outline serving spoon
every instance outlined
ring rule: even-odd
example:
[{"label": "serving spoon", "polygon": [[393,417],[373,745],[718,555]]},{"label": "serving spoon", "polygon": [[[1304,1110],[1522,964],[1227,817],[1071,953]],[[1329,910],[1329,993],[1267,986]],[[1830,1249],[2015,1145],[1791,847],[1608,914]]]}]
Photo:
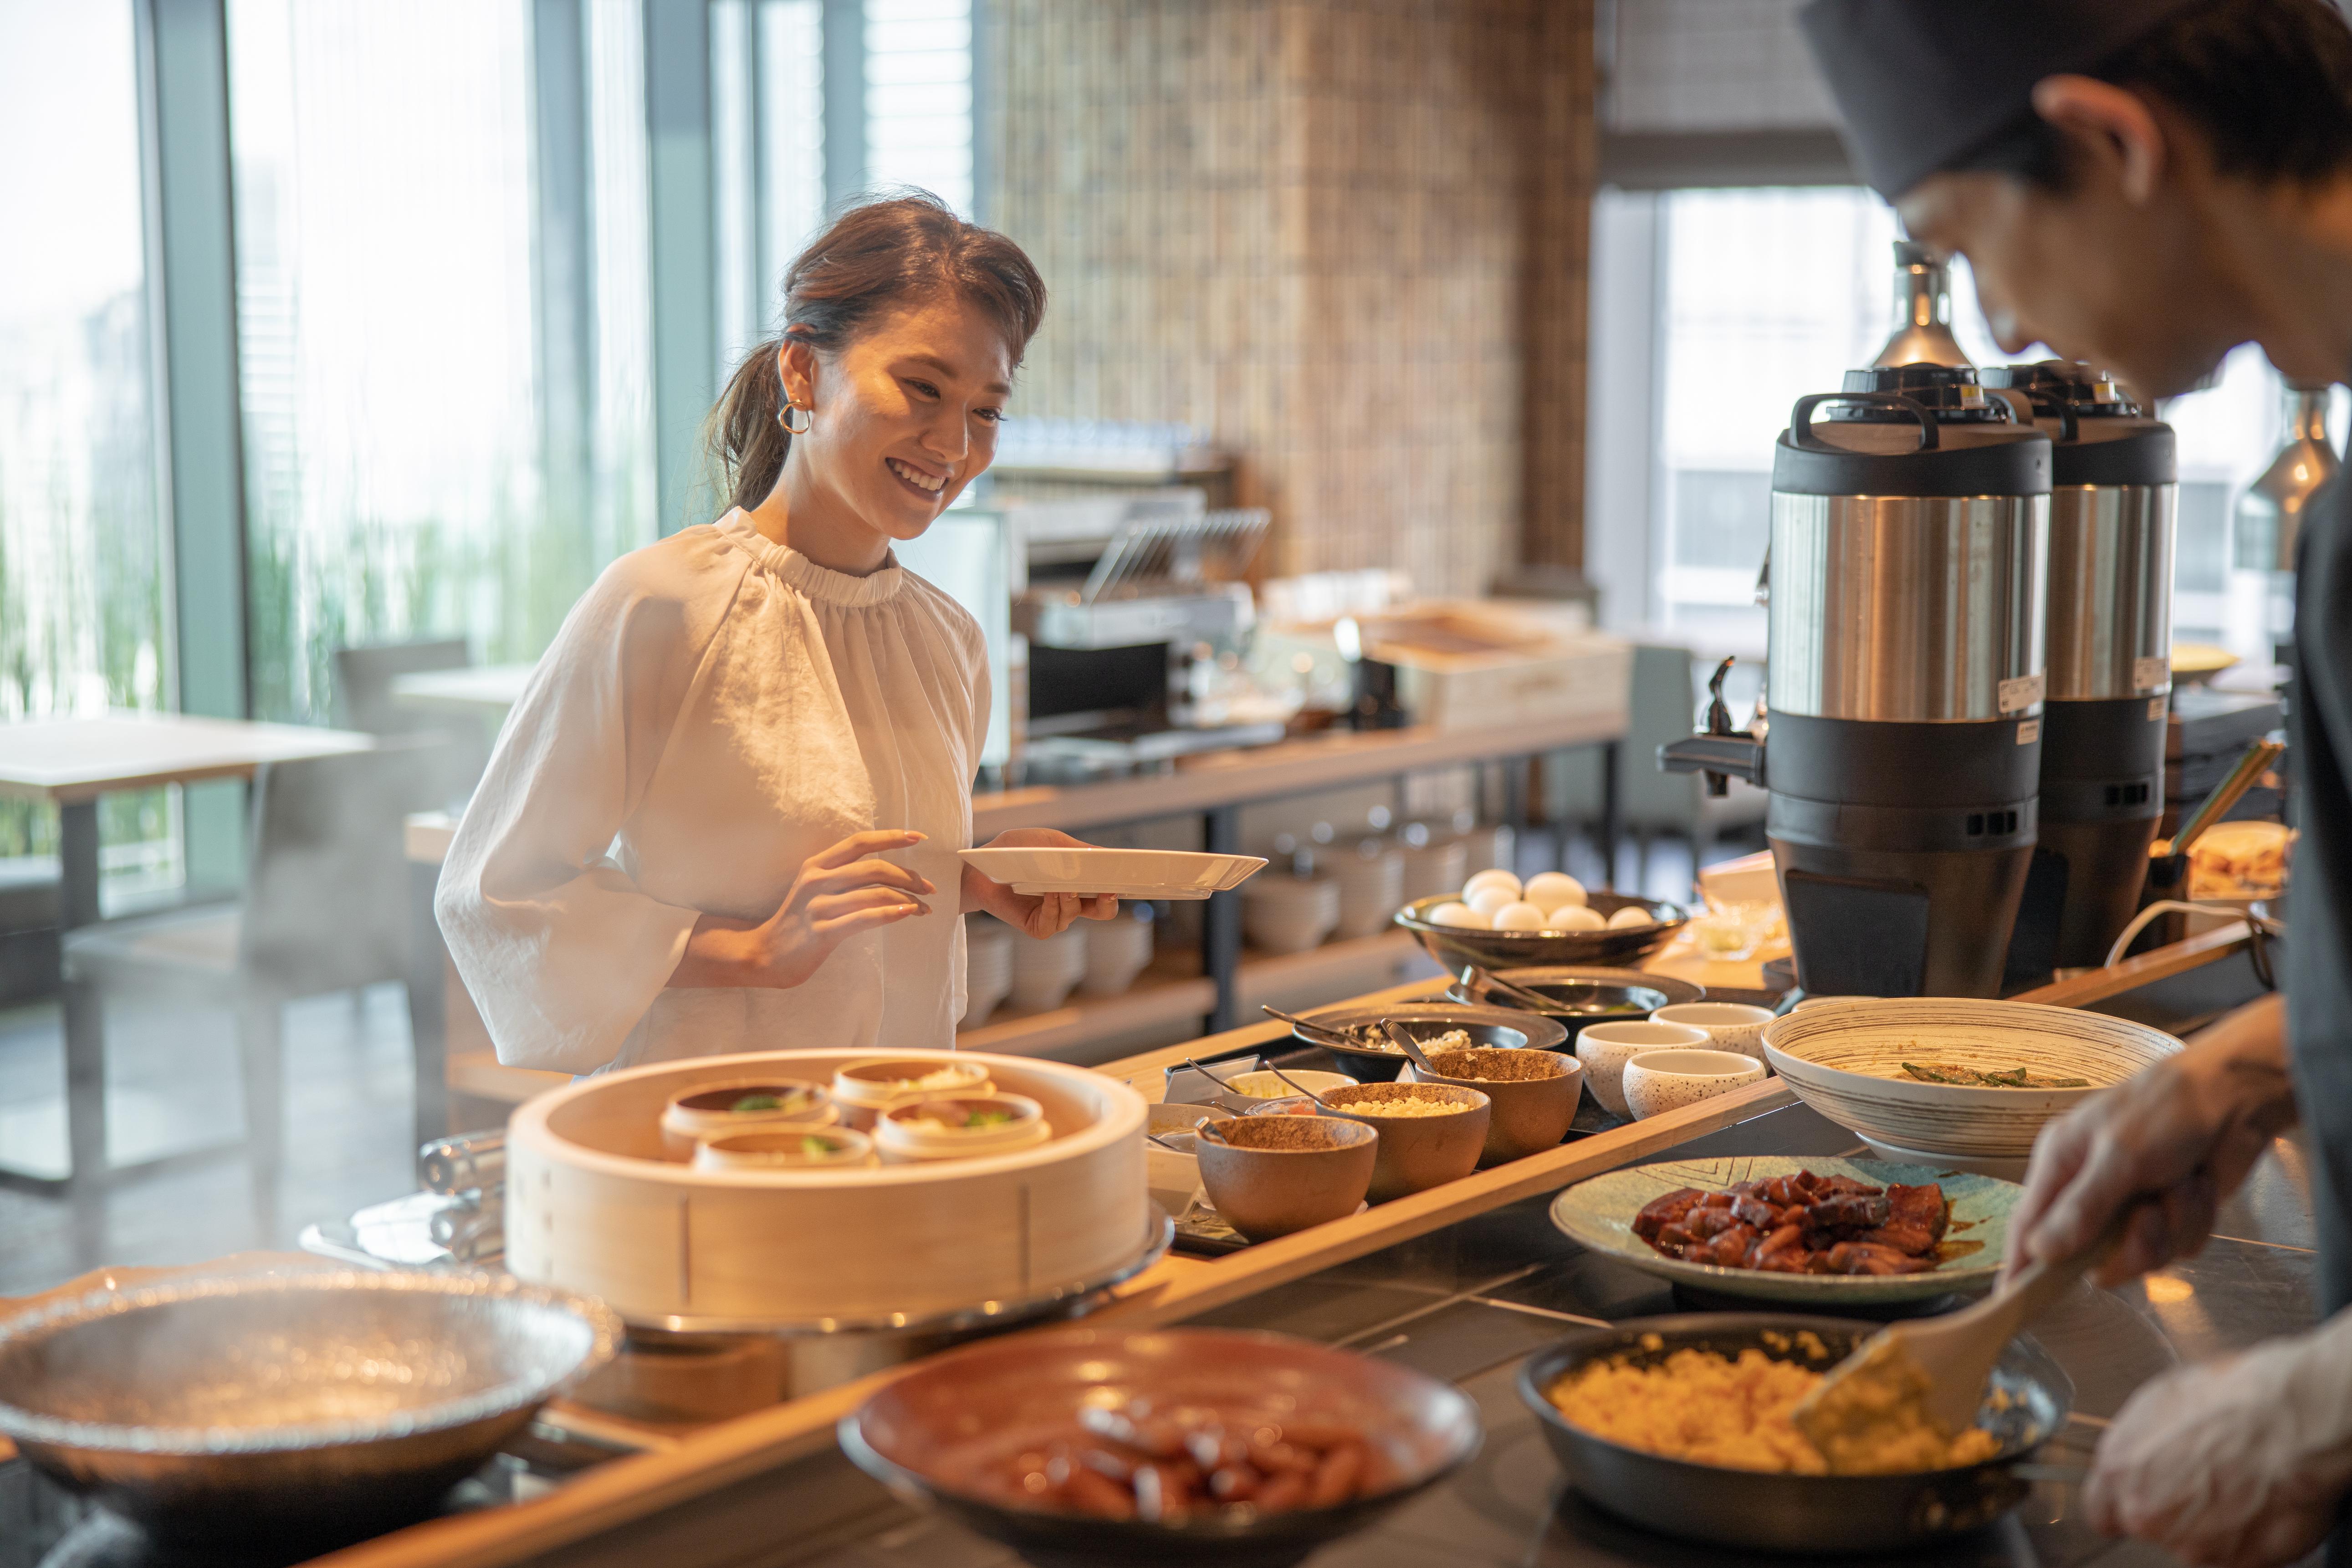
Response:
[{"label": "serving spoon", "polygon": [[1390,1040],[1409,1058],[1417,1070],[1433,1079],[1444,1077],[1434,1067],[1422,1049],[1417,1040],[1394,1018],[1383,1018],[1381,1025]]},{"label": "serving spoon", "polygon": [[2129,1211],[2116,1218],[2089,1247],[2057,1261],[2038,1260],[2022,1268],[2006,1287],[1967,1309],[1934,1319],[1894,1323],[1872,1335],[1831,1371],[1791,1411],[1791,1422],[1828,1458],[1833,1446],[1869,1445],[1874,1433],[1906,1431],[1906,1415],[1916,1410],[1948,1433],[1959,1434],[1974,1426],[1991,1373],[2010,1341],[2120,1244]]}]

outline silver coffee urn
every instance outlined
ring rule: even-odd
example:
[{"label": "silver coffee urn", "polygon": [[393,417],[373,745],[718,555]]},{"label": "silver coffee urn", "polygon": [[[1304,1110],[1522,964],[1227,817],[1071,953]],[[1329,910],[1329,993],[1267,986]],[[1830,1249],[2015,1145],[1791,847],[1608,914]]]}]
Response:
[{"label": "silver coffee urn", "polygon": [[1661,749],[1669,771],[1738,774],[1769,789],[1767,826],[1801,986],[1811,994],[1995,996],[2034,846],[2043,706],[2043,585],[2050,501],[2052,442],[1962,367],[1916,363],[1848,372],[1843,391],[1801,397],[1776,447],[1770,510],[1767,707],[1764,734],[1696,736]]},{"label": "silver coffee urn", "polygon": [[1983,369],[1979,377],[1993,395],[2008,399],[2053,440],[2046,626],[2047,674],[2039,792],[2039,837],[2011,941],[2006,977],[2011,988],[2035,983],[2057,969],[2097,966],[2137,910],[2164,802],[2164,757],[2170,676],[2169,624],[2178,485],[2174,431],[2127,398],[2108,376],[2084,364],[2052,362]]}]

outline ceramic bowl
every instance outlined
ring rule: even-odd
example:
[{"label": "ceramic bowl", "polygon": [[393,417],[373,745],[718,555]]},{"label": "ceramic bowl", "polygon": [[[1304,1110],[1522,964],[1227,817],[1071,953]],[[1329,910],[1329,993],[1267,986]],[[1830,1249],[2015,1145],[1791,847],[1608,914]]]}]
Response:
[{"label": "ceramic bowl", "polygon": [[1630,1114],[1637,1121],[1674,1109],[1720,1096],[1760,1080],[1767,1071],[1762,1061],[1737,1051],[1669,1048],[1644,1052],[1625,1063],[1620,1083]]},{"label": "ceramic bowl", "polygon": [[[690,1162],[698,1144],[707,1139],[761,1128],[793,1124],[830,1125],[842,1118],[827,1089],[814,1082],[774,1077],[740,1078],[700,1083],[668,1100],[660,1119],[663,1145],[670,1159]],[[748,1102],[751,1108],[738,1110],[735,1106]]]},{"label": "ceramic bowl", "polygon": [[1010,1152],[1047,1142],[1053,1134],[1038,1101],[1017,1094],[930,1094],[901,1102],[882,1112],[875,1124],[874,1143],[885,1164],[981,1157]]},{"label": "ceramic bowl", "polygon": [[1253,1242],[1269,1239],[1352,1214],[1364,1203],[1374,1172],[1381,1134],[1367,1123],[1329,1116],[1244,1116],[1208,1122],[1194,1142],[1201,1183],[1221,1218]]},{"label": "ceramic bowl", "polygon": [[810,1126],[735,1133],[706,1141],[696,1149],[692,1163],[699,1171],[769,1171],[863,1167],[875,1163],[874,1145],[866,1135],[846,1128]]},{"label": "ceramic bowl", "polygon": [[1582,1066],[1572,1057],[1545,1050],[1472,1048],[1428,1053],[1439,1074],[1429,1077],[1410,1064],[1403,1070],[1402,1080],[1449,1084],[1482,1091],[1492,1101],[1492,1115],[1479,1163],[1484,1167],[1517,1160],[1559,1145],[1566,1136],[1581,1097]]},{"label": "ceramic bowl", "polygon": [[1622,1118],[1631,1115],[1623,1092],[1622,1080],[1626,1064],[1643,1052],[1668,1048],[1706,1048],[1709,1037],[1700,1029],[1679,1025],[1644,1022],[1608,1022],[1588,1026],[1576,1037],[1576,1056],[1584,1066],[1586,1085],[1598,1101],[1612,1114]]},{"label": "ceramic bowl", "polygon": [[[2182,1048],[2178,1038],[2142,1025],[2076,1009],[1975,998],[1828,1000],[1776,1020],[1764,1034],[1766,1058],[1799,1097],[1822,1115],[1897,1157],[1927,1164],[1949,1157],[2024,1160],[2042,1125],[2105,1088],[2128,1079]],[[2024,1068],[2039,1076],[2084,1078],[2087,1087],[2070,1089],[1985,1088],[1919,1081],[1904,1071],[1904,1062],[1958,1065],[1985,1072]]]},{"label": "ceramic bowl", "polygon": [[1674,1005],[1656,1009],[1650,1016],[1650,1021],[1699,1028],[1708,1036],[1712,1048],[1743,1054],[1763,1062],[1762,1033],[1777,1016],[1768,1008],[1738,1004],[1704,1002]]},{"label": "ceramic bowl", "polygon": [[[1004,1336],[929,1358],[893,1379],[841,1424],[839,1443],[849,1458],[903,1500],[945,1512],[1031,1563],[1255,1568],[1298,1563],[1326,1543],[1363,1529],[1466,1462],[1480,1445],[1477,1405],[1453,1385],[1393,1361],[1343,1352],[1286,1336],[1197,1328],[1169,1328],[1132,1333],[1087,1329]],[[1394,1466],[1396,1486],[1378,1495],[1329,1507],[1285,1511],[1195,1510],[1174,1521],[1099,1518],[1047,1508],[1003,1479],[1029,1435],[1067,1427],[1081,1409],[1133,1402],[1171,1408],[1190,1405],[1265,1409],[1270,1421],[1340,1421],[1365,1430]]]},{"label": "ceramic bowl", "polygon": [[[1492,1100],[1480,1089],[1459,1086],[1397,1083],[1368,1084],[1332,1091],[1323,1098],[1325,1114],[1359,1121],[1380,1131],[1381,1137],[1368,1195],[1372,1203],[1381,1203],[1470,1174],[1478,1165],[1492,1120]],[[1459,1112],[1425,1116],[1382,1114],[1382,1105],[1396,1100],[1444,1099],[1465,1107]]]},{"label": "ceramic bowl", "polygon": [[1228,1076],[1229,1101],[1240,1101],[1233,1109],[1244,1111],[1250,1109],[1249,1101],[1287,1099],[1304,1092],[1319,1095],[1333,1089],[1356,1086],[1361,1080],[1340,1073],[1285,1068],[1283,1075],[1265,1069]]},{"label": "ceramic bowl", "polygon": [[992,1089],[987,1066],[980,1062],[897,1058],[878,1056],[848,1062],[836,1070],[830,1090],[843,1123],[861,1131],[870,1131],[880,1110],[910,1097],[929,1094],[986,1094]]}]

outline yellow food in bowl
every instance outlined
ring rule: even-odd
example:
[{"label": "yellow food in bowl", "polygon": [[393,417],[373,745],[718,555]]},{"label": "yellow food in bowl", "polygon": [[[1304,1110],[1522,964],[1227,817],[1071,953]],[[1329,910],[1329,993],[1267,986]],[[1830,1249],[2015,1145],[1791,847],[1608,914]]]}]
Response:
[{"label": "yellow food in bowl", "polygon": [[[1570,1423],[1605,1440],[1671,1458],[1732,1468],[1805,1474],[1863,1474],[1927,1470],[1975,1464],[1994,1457],[2000,1445],[1992,1434],[1978,1427],[1950,1438],[1916,1413],[1916,1424],[1856,1450],[1842,1446],[1834,1466],[1791,1422],[1790,1412],[1823,1379],[1823,1373],[1748,1348],[1735,1358],[1687,1347],[1649,1366],[1622,1356],[1591,1363],[1556,1381],[1546,1394]],[[1827,1365],[1832,1359],[1816,1336],[1801,1331],[1793,1346]]]}]

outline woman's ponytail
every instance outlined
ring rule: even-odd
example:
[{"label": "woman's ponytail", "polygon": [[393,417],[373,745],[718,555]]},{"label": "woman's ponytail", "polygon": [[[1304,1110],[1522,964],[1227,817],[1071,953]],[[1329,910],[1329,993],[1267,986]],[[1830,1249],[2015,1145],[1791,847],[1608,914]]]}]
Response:
[{"label": "woman's ponytail", "polygon": [[791,437],[779,417],[783,403],[781,357],[785,340],[782,337],[760,344],[740,362],[709,416],[706,437],[718,468],[728,507],[748,510],[757,507],[772,489],[782,473]]}]

